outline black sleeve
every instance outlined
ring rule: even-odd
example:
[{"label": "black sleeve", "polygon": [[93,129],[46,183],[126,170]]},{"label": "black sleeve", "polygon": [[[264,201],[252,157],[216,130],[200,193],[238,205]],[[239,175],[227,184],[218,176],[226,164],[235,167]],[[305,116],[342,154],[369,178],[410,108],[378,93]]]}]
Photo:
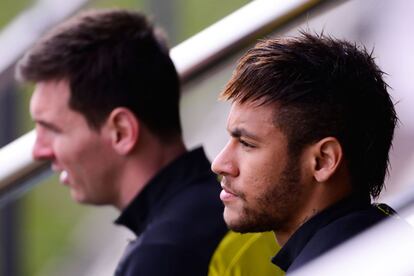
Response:
[{"label": "black sleeve", "polygon": [[162,244],[158,245],[154,243],[149,245],[142,245],[129,255],[128,259],[123,262],[122,266],[117,269],[116,276],[163,276],[167,275],[172,276],[190,276],[207,275],[207,271],[208,269],[193,251],[191,252],[178,247],[178,246]]}]

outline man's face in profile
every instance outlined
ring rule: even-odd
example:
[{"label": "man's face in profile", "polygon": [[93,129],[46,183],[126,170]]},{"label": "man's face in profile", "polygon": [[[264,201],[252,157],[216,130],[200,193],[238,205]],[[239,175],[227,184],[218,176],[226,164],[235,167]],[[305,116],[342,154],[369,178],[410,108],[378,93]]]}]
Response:
[{"label": "man's face in profile", "polygon": [[301,167],[300,158],[296,156],[289,156],[287,138],[274,123],[277,112],[275,105],[263,105],[259,106],[254,102],[240,103],[234,102],[228,116],[227,129],[231,137],[225,147],[212,163],[212,170],[223,177],[221,183],[223,189],[220,196],[225,206],[224,217],[228,227],[238,232],[250,232],[276,230],[282,231],[289,227],[296,208],[301,195]]},{"label": "man's face in profile", "polygon": [[52,170],[60,174],[60,181],[70,188],[72,197],[79,202],[97,204],[111,204],[116,193],[113,190],[114,185],[111,181],[113,173],[111,164],[114,160],[109,141],[105,131],[105,126],[99,131],[92,130],[82,114],[71,109],[68,105],[70,94],[68,83],[63,81],[46,81],[37,83],[35,90],[31,99],[30,109],[32,117],[36,125],[36,141],[33,148],[33,157],[37,160],[46,160],[51,162]]}]

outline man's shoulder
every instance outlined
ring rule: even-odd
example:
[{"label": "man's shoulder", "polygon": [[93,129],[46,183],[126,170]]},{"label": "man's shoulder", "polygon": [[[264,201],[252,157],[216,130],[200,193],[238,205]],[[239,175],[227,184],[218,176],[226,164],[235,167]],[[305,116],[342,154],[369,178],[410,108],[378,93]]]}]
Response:
[{"label": "man's shoulder", "polygon": [[178,226],[190,228],[209,225],[214,229],[215,225],[220,225],[224,230],[225,224],[222,216],[224,208],[219,196],[221,188],[216,175],[211,171],[209,162],[202,148],[197,148],[180,157],[180,159],[175,161],[175,165],[170,168],[169,172],[169,177],[164,180],[168,187],[163,192],[154,205],[151,210],[151,224],[161,228],[166,224],[176,223]]},{"label": "man's shoulder", "polygon": [[[157,258],[161,255],[165,258],[169,259],[167,264],[185,265],[177,257],[187,259],[187,262],[191,262],[194,267],[188,267],[188,272],[196,268],[207,270],[210,259],[216,247],[228,230],[223,219],[223,207],[220,201],[216,183],[212,183],[210,179],[203,178],[193,185],[189,185],[182,188],[164,202],[155,210],[151,220],[147,225],[139,238],[139,243],[133,253],[133,258],[137,260],[144,258]],[[170,275],[180,275],[178,274],[167,274]],[[192,275],[201,275],[199,273]]]},{"label": "man's shoulder", "polygon": [[364,209],[356,210],[338,218],[334,220],[330,223],[320,229],[314,238],[326,240],[329,243],[332,239],[332,243],[339,243],[369,228],[385,219],[396,215],[395,211],[390,207],[384,204],[374,204]]},{"label": "man's shoulder", "polygon": [[130,252],[119,264],[115,275],[129,276],[150,275],[199,275],[207,275],[207,266],[201,255],[197,255],[197,251],[189,250],[178,244],[150,242],[142,243],[138,240],[129,244]]},{"label": "man's shoulder", "polygon": [[175,187],[172,187],[165,197],[166,204],[179,206],[187,204],[194,205],[218,205],[223,206],[219,197],[221,187],[216,175],[211,171],[210,164],[202,148],[197,148],[189,152],[188,152],[177,161],[176,160],[176,165],[179,169],[171,172],[171,178]]},{"label": "man's shoulder", "polygon": [[[223,205],[219,197],[220,186],[215,175],[211,172],[209,163],[200,150],[184,155],[183,157],[163,172],[163,182],[157,182],[163,184],[167,183],[168,188],[159,193],[156,202],[149,210],[145,226],[138,239],[130,244],[119,266],[119,271],[144,271],[146,273],[137,275],[206,275],[209,263],[216,247],[228,231],[223,218]],[[119,275],[136,275],[131,273],[119,273]],[[162,270],[171,266],[171,270]]]},{"label": "man's shoulder", "polygon": [[131,271],[131,273],[122,272],[118,275],[206,275],[211,257],[217,245],[223,237],[227,230],[224,223],[217,214],[210,219],[205,220],[196,218],[192,221],[184,214],[174,213],[179,210],[175,210],[173,215],[170,214],[159,216],[152,222],[148,224],[146,229],[142,233],[137,240],[131,242],[119,265],[119,271]]},{"label": "man's shoulder", "polygon": [[[384,211],[376,205],[373,205],[365,209],[357,210],[346,215],[340,217],[332,221],[328,224],[318,230],[308,242],[299,255],[291,265],[292,269],[305,263],[324,253],[338,245],[366,230],[394,214],[393,212],[388,213]],[[385,205],[380,205],[384,208]]]},{"label": "man's shoulder", "polygon": [[207,171],[200,175],[192,176],[185,180],[185,184],[181,185],[161,201],[157,207],[156,216],[163,219],[168,218],[170,219],[185,220],[194,224],[197,220],[201,223],[211,223],[215,222],[224,225],[224,221],[222,215],[224,207],[219,197],[221,188],[216,176],[210,171]]}]

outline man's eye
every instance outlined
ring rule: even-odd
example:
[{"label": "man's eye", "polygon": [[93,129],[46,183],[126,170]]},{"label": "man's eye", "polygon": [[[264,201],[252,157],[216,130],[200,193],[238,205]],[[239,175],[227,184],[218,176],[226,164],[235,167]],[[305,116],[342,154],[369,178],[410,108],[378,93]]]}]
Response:
[{"label": "man's eye", "polygon": [[239,139],[239,142],[245,147],[253,148],[254,146],[241,139]]}]

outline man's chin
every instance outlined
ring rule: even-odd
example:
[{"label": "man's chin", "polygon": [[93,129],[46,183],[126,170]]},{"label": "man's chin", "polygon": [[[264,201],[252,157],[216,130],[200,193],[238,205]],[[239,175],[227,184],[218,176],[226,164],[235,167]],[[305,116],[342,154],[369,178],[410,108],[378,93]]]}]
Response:
[{"label": "man's chin", "polygon": [[232,212],[226,208],[224,212],[224,219],[226,224],[228,228],[235,232],[242,233],[251,233],[271,231],[274,229],[267,223],[261,223],[254,217],[244,214],[243,216],[241,212],[237,213]]},{"label": "man's chin", "polygon": [[242,233],[246,233],[251,232],[250,230],[251,226],[249,222],[242,216],[238,214],[233,213],[226,208],[224,212],[224,219],[226,224],[228,228],[235,232]]},{"label": "man's chin", "polygon": [[102,206],[111,205],[113,204],[109,202],[95,197],[87,197],[86,195],[73,190],[71,190],[71,198],[76,202],[80,204],[85,205]]},{"label": "man's chin", "polygon": [[91,204],[83,194],[79,193],[79,192],[72,189],[71,190],[71,198],[78,203],[83,204]]}]

